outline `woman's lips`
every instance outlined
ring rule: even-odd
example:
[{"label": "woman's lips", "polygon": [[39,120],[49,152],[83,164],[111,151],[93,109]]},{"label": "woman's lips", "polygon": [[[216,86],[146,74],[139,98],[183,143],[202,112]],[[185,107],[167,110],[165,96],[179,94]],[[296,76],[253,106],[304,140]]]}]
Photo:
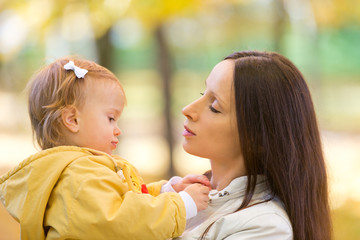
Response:
[{"label": "woman's lips", "polygon": [[191,131],[188,127],[184,126],[184,130],[182,135],[185,137],[196,136],[196,134]]}]

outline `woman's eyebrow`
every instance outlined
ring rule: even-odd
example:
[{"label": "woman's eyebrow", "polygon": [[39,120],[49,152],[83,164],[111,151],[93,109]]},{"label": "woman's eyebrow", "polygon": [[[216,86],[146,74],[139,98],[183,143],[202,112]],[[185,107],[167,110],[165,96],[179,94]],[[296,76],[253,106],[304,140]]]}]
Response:
[{"label": "woman's eyebrow", "polygon": [[[218,101],[221,107],[222,105],[222,107],[226,106],[226,103],[219,95],[212,91],[209,91]],[[205,85],[207,88],[207,78],[205,81]]]},{"label": "woman's eyebrow", "polygon": [[213,91],[209,90],[210,91],[206,91],[209,93],[214,96],[214,97],[219,103],[219,105],[224,107],[225,105],[226,107],[226,102],[224,101],[222,97],[221,97]]},{"label": "woman's eyebrow", "polygon": [[215,97],[218,101],[221,106],[226,106],[225,102],[220,96],[215,93],[213,93]]}]

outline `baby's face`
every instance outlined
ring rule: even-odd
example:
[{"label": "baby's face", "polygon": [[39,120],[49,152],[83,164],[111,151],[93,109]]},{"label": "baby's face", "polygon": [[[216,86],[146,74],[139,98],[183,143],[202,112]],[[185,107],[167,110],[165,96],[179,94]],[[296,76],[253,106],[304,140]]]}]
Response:
[{"label": "baby's face", "polygon": [[111,154],[118,144],[118,136],[122,133],[117,124],[124,107],[125,99],[122,89],[118,84],[109,80],[97,81],[97,83],[86,86],[85,104],[78,110],[78,118],[77,118],[79,129],[76,135],[76,146],[91,148]]}]

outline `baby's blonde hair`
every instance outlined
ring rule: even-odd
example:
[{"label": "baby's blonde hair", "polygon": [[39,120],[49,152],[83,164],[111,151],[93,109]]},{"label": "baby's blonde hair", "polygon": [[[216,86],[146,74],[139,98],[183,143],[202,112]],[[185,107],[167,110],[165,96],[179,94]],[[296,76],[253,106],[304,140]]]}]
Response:
[{"label": "baby's blonde hair", "polygon": [[[113,73],[107,69],[91,61],[82,59],[75,57],[64,57],[59,59],[39,70],[31,79],[27,87],[29,95],[28,102],[28,106],[32,129],[34,137],[42,150],[61,145],[61,141],[63,136],[61,130],[62,122],[61,118],[62,110],[68,106],[72,106],[81,107],[85,101],[84,85],[86,80],[99,81],[106,79],[116,82],[120,86],[125,99],[125,94],[119,81]],[[77,78],[73,70],[64,70],[64,65],[70,61],[74,61],[75,66],[88,70],[84,78]]]}]

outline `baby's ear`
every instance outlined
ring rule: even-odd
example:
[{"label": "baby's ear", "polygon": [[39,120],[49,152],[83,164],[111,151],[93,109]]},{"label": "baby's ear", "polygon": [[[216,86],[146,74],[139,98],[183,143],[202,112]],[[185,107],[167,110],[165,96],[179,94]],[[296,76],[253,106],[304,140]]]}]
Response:
[{"label": "baby's ear", "polygon": [[78,111],[76,107],[74,106],[66,106],[62,111],[61,115],[62,121],[62,122],[67,129],[72,132],[75,133],[79,131],[78,116]]}]

